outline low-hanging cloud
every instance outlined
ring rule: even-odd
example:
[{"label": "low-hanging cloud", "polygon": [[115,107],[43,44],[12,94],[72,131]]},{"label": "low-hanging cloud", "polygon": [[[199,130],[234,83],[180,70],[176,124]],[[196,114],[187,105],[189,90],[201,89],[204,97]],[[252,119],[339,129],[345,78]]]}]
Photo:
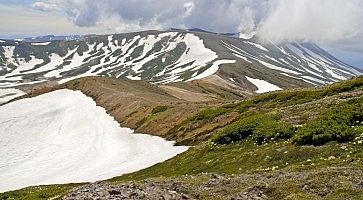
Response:
[{"label": "low-hanging cloud", "polygon": [[247,24],[254,27],[254,20],[260,18],[257,13],[262,13],[266,11],[266,6],[268,0],[262,0],[258,1],[252,0],[45,0],[35,2],[32,4],[57,4],[77,26],[97,26],[107,22],[109,18],[115,23],[113,28],[125,31],[136,31],[126,29],[132,27],[142,30],[148,29],[153,27],[166,29],[169,28],[200,28],[217,32],[238,32],[240,27],[245,30],[240,24]]},{"label": "low-hanging cloud", "polygon": [[117,32],[126,32],[150,29],[185,28],[200,28],[216,32],[243,32],[256,31],[261,40],[277,42],[294,41],[308,41],[341,46],[347,49],[363,52],[363,0],[344,1],[340,0],[44,0],[33,3],[33,8],[48,8],[45,4],[56,5],[78,26],[82,27],[97,26],[102,26]]},{"label": "low-hanging cloud", "polygon": [[362,44],[362,37],[363,31],[362,27],[363,23],[363,1],[359,0],[351,0],[347,1],[335,0],[279,0],[272,4],[269,11],[264,19],[259,22],[258,31],[260,37],[277,42],[303,40],[329,43],[349,40],[353,40]]}]

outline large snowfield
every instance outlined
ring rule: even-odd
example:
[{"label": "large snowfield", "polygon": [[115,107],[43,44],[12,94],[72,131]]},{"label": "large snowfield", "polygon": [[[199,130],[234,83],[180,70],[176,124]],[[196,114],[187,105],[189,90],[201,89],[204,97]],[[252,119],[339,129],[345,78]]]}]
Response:
[{"label": "large snowfield", "polygon": [[168,142],[161,138],[143,134],[134,134],[132,130],[127,128],[121,128],[118,123],[91,99],[79,91],[59,90],[33,98],[19,100],[6,105],[0,106],[0,192],[8,191],[36,185],[84,182],[91,182],[110,178],[142,169],[166,160],[187,150],[189,147],[175,146],[173,142]]}]

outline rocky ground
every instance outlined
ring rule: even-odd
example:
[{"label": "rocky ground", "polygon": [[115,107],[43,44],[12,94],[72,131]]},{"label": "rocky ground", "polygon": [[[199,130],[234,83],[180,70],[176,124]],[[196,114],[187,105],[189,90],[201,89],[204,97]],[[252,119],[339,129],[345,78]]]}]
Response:
[{"label": "rocky ground", "polygon": [[158,199],[165,200],[178,199],[195,199],[187,195],[177,191],[175,191],[179,189],[177,187],[173,187],[169,188],[168,186],[157,183],[145,182],[142,184],[129,183],[125,184],[117,185],[101,182],[97,182],[99,183],[94,183],[83,186],[74,190],[69,194],[62,199],[67,200],[79,200],[108,199]]},{"label": "rocky ground", "polygon": [[[158,199],[162,200],[177,199],[221,199],[240,200],[289,199],[361,199],[357,192],[361,193],[363,189],[363,171],[358,169],[329,167],[320,170],[295,172],[281,171],[276,171],[265,174],[254,174],[228,175],[209,173],[203,173],[196,175],[188,175],[172,178],[166,178],[150,179],[137,182],[115,183],[101,182],[84,185],[71,191],[68,195],[62,199],[67,200],[104,199]],[[346,192],[340,194],[341,190]]]},{"label": "rocky ground", "polygon": [[[98,182],[82,186],[73,190],[66,196],[62,199],[67,200],[105,199],[157,199],[164,200],[199,199],[199,195],[194,192],[203,193],[210,191],[209,197],[211,198],[215,195],[220,196],[220,192],[227,192],[224,186],[219,184],[235,182],[236,176],[234,179],[215,174],[201,174],[196,176],[199,178],[209,178],[209,180],[202,183],[195,188],[190,188],[190,186],[185,185],[185,181],[195,179],[195,176],[185,176],[177,178],[175,181],[171,179],[164,181],[151,180],[135,183],[136,182],[131,182],[123,184],[115,184],[103,182]],[[253,187],[240,194],[230,195],[229,194],[228,199],[267,199],[267,197],[261,189],[257,187]],[[195,194],[187,194],[191,191]]]}]

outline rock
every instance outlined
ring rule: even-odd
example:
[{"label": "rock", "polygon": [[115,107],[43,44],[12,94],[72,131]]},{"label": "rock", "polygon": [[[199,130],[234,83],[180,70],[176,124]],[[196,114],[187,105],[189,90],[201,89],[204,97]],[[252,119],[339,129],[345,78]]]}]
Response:
[{"label": "rock", "polygon": [[303,188],[303,190],[309,190],[309,186],[308,185],[304,185]]},{"label": "rock", "polygon": [[213,179],[215,179],[219,180],[224,179],[223,177],[217,174],[213,174],[211,175]]},{"label": "rock", "polygon": [[354,183],[353,184],[353,188],[359,189],[363,189],[363,180],[359,181],[358,181]]},{"label": "rock", "polygon": [[121,192],[116,190],[112,190],[107,192],[111,195],[121,195]]},{"label": "rock", "polygon": [[135,192],[132,192],[130,195],[130,197],[137,196],[139,194]]},{"label": "rock", "polygon": [[166,194],[164,194],[163,197],[164,200],[171,200],[172,198],[170,195]]},{"label": "rock", "polygon": [[185,194],[182,194],[182,199],[189,199],[189,196]]}]

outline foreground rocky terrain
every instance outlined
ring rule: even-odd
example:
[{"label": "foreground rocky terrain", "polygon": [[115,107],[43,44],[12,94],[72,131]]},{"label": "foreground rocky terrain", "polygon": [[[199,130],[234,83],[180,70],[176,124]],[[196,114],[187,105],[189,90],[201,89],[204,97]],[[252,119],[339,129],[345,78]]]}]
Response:
[{"label": "foreground rocky terrain", "polygon": [[[269,172],[265,174],[235,174],[231,175],[210,173],[202,173],[194,175],[186,175],[163,179],[149,179],[137,182],[127,182],[120,184],[101,182],[89,184],[76,188],[69,192],[63,199],[68,200],[99,199],[161,199],[165,200],[178,199],[220,199],[245,200],[282,199],[299,199],[303,198],[320,199],[358,199],[363,197],[359,192],[363,189],[363,171],[348,167],[330,167],[314,171],[289,172],[285,170]],[[337,188],[344,190],[356,191],[359,195],[351,194],[346,196],[338,194]],[[294,187],[295,191],[292,194],[289,187]]]}]

